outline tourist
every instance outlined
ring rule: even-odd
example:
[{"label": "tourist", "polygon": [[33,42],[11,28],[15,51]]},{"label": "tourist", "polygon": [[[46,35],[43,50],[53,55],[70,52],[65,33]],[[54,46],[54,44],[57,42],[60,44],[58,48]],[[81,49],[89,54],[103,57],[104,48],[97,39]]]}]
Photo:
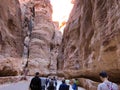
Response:
[{"label": "tourist", "polygon": [[78,87],[79,83],[78,79],[75,79],[76,87],[77,85],[77,90],[78,90]]},{"label": "tourist", "polygon": [[47,87],[50,81],[49,78],[46,78],[46,87]]},{"label": "tourist", "polygon": [[30,89],[33,90],[42,90],[41,83],[41,79],[39,77],[39,72],[36,72],[35,75],[34,79],[33,77],[30,83]]},{"label": "tourist", "polygon": [[45,90],[46,82],[46,78],[41,78],[41,84],[42,90]]},{"label": "tourist", "polygon": [[99,84],[97,90],[118,90],[118,86],[114,83],[113,83],[108,80],[108,76],[106,72],[103,71],[102,73],[101,71],[99,75],[102,82],[102,83]]},{"label": "tourist", "polygon": [[56,89],[52,80],[51,82],[50,80],[49,85],[47,89],[48,90],[55,90]]},{"label": "tourist", "polygon": [[66,79],[65,82],[67,85],[70,85],[70,80],[68,79]]},{"label": "tourist", "polygon": [[54,76],[53,78],[53,82],[56,89],[57,87],[57,80]]},{"label": "tourist", "polygon": [[74,78],[73,80],[72,78],[72,83],[71,81],[72,85],[72,89],[74,90],[77,90],[77,85]]},{"label": "tourist", "polygon": [[60,85],[59,90],[69,90],[69,86],[67,84],[66,86],[65,80],[62,80],[62,84]]}]

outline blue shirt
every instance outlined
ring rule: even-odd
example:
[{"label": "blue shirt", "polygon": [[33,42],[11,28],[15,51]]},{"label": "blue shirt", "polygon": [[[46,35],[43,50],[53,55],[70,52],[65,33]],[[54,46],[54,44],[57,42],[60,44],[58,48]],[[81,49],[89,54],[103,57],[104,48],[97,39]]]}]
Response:
[{"label": "blue shirt", "polygon": [[75,82],[72,86],[72,88],[73,90],[77,90],[77,86]]}]

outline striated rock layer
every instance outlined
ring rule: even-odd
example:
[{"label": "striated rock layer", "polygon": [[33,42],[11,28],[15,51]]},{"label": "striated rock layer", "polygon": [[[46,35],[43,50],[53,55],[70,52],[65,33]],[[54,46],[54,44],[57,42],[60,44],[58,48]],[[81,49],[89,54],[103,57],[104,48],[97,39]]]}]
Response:
[{"label": "striated rock layer", "polygon": [[120,82],[120,12],[120,1],[118,0],[75,0],[74,3],[75,4],[68,21],[65,29],[61,46],[59,53],[58,60],[58,71],[59,69],[58,75],[63,75],[67,77],[83,77],[98,81],[99,80],[98,73],[103,70],[107,71],[109,75],[111,80],[116,82]]},{"label": "striated rock layer", "polygon": [[57,29],[56,26],[51,19],[52,19],[52,8],[49,0],[33,0],[35,13],[34,20],[34,27],[31,33],[29,45],[29,52],[28,63],[29,73],[30,75],[34,75],[34,73],[38,71],[43,75],[45,76],[51,74],[56,74],[56,73],[57,65],[56,67],[57,62],[56,60],[58,52],[58,48],[60,44],[62,35],[59,31],[55,30]]},{"label": "striated rock layer", "polygon": [[20,6],[18,0],[0,0],[0,76],[11,75],[16,75],[20,73],[21,69],[21,58],[23,50],[23,38],[22,33],[23,35],[21,24],[21,15]]}]

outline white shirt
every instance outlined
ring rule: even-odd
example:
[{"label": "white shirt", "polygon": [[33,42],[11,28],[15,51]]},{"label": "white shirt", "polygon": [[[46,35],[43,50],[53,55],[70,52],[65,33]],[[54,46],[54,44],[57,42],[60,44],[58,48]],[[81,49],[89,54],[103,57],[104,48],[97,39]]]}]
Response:
[{"label": "white shirt", "polygon": [[41,80],[41,86],[45,86],[46,82],[46,79],[44,78],[40,78]]},{"label": "white shirt", "polygon": [[104,82],[99,84],[97,90],[118,90],[118,88],[117,84],[113,83],[109,81],[104,81]]}]

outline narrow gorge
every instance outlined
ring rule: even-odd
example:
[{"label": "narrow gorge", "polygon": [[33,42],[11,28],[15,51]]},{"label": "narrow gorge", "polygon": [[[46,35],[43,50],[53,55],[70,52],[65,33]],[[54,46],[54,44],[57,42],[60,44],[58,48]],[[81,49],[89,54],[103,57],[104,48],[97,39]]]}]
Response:
[{"label": "narrow gorge", "polygon": [[6,2],[1,0],[0,7],[1,11],[0,16],[0,47],[1,69],[0,76],[20,75],[25,68],[29,68],[29,75],[34,75],[35,72],[40,71],[42,76],[47,76],[51,74],[57,75],[56,74],[57,66],[57,60],[56,60],[58,53],[58,49],[61,43],[62,38],[62,34],[59,30],[58,32],[59,27],[58,22],[53,22],[52,19],[52,7],[49,0],[33,0],[35,1],[27,0],[15,0]]},{"label": "narrow gorge", "polygon": [[99,71],[107,71],[109,76],[110,80],[120,85],[120,0],[72,0],[72,4],[75,4],[71,12],[68,20],[64,29],[64,33],[62,34],[59,29],[59,23],[52,20],[52,16],[53,12],[52,6],[49,0],[6,0],[0,0],[0,66],[0,77],[9,76],[16,76],[21,75],[25,68],[29,70],[28,75],[34,75],[35,72],[39,71],[42,76],[46,76],[55,75],[59,77],[72,78],[79,78],[80,84],[82,86],[88,90],[96,90],[97,86],[100,81],[99,76]]}]

